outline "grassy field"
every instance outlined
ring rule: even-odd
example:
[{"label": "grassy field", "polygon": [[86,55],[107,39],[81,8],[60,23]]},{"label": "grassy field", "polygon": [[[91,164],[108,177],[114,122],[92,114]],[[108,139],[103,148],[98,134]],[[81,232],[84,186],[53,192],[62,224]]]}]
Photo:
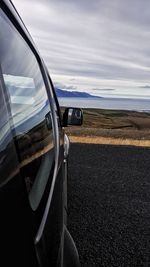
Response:
[{"label": "grassy field", "polygon": [[94,109],[83,109],[83,113],[84,119],[83,125],[80,127],[66,127],[66,131],[69,136],[71,141],[74,142],[99,143],[102,144],[122,144],[129,145],[146,146],[150,146],[150,113],[144,112],[112,110]]}]

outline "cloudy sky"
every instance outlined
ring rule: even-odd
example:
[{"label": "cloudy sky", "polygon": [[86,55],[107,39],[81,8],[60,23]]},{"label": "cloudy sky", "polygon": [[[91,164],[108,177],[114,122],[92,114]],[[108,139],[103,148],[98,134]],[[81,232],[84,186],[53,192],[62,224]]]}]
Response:
[{"label": "cloudy sky", "polygon": [[12,0],[24,21],[48,67],[52,79],[55,85],[63,89],[72,90],[85,91],[95,95],[113,97],[150,98],[150,0],[92,0],[31,0]]}]

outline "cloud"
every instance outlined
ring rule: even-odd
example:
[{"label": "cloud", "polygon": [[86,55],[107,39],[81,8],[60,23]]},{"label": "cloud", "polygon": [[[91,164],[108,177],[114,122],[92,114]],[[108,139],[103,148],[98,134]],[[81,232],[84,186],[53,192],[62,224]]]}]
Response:
[{"label": "cloud", "polygon": [[[98,88],[106,88],[114,87],[124,94],[127,90],[129,94],[136,94],[134,88],[141,87],[143,90],[136,92],[141,95],[144,93],[145,85],[150,83],[150,51],[149,47],[150,39],[150,30],[149,32],[150,18],[149,14],[150,6],[150,0],[128,0],[124,1],[116,0],[111,1],[101,0],[97,0],[93,1],[89,0],[63,0],[42,0],[44,1],[35,0],[31,1],[27,0],[13,0],[33,37],[50,71],[50,75],[65,76],[69,78],[65,80],[65,86],[70,86],[70,79],[76,79],[75,84],[82,80],[82,88],[85,90],[92,90],[95,86]],[[35,12],[28,12],[32,10]],[[85,83],[83,86],[83,79]]]},{"label": "cloud", "polygon": [[96,91],[107,91],[105,92],[110,91],[115,91],[115,89],[109,88],[94,88],[91,90]]},{"label": "cloud", "polygon": [[75,86],[70,86],[72,85],[68,86],[64,84],[59,82],[58,84],[58,82],[54,82],[54,86],[57,88],[68,90],[75,91],[77,90],[77,87]]},{"label": "cloud", "polygon": [[150,89],[150,86],[148,85],[144,85],[146,86],[141,86],[138,88],[149,89]]}]

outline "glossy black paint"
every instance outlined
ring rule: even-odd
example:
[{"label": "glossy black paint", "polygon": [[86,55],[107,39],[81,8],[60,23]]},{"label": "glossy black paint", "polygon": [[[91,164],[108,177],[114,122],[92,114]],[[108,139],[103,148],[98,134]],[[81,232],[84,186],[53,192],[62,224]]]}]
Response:
[{"label": "glossy black paint", "polygon": [[66,184],[67,170],[64,161],[64,131],[61,125],[61,120],[58,102],[47,69],[23,23],[12,5],[10,1],[0,1],[0,19],[1,23],[0,34],[1,37],[0,42],[0,213],[1,217],[0,222],[0,250],[1,266],[30,266],[34,267],[63,266],[63,250],[68,251],[68,259],[72,257],[71,253],[67,244],[70,244],[64,236],[65,229],[64,218],[65,193],[64,184]]}]

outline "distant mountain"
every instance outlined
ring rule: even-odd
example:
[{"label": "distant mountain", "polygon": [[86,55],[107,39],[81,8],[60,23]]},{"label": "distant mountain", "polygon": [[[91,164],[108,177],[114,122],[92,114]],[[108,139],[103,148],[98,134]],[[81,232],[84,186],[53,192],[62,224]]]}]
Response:
[{"label": "distant mountain", "polygon": [[71,91],[63,90],[59,88],[56,88],[55,86],[56,93],[58,98],[59,97],[69,97],[84,98],[102,98],[100,97],[91,95],[91,94],[83,92],[75,91]]}]

